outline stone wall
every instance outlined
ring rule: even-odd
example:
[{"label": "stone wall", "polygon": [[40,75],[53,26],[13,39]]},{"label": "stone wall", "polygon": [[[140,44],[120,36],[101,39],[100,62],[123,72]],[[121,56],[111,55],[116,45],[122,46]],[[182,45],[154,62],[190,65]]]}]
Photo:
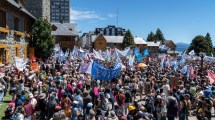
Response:
[{"label": "stone wall", "polygon": [[44,18],[50,20],[50,0],[25,0],[24,3],[24,7],[33,15],[37,18],[39,19],[40,18]]},{"label": "stone wall", "polygon": [[42,2],[42,9],[43,13],[42,11],[42,17],[48,19],[50,22],[50,0],[42,0],[43,4]]}]

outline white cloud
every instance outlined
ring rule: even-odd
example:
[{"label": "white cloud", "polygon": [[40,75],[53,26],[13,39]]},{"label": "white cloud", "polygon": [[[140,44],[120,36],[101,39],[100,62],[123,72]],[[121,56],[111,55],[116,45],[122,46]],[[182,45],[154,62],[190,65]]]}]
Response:
[{"label": "white cloud", "polygon": [[71,7],[70,12],[70,20],[73,22],[76,20],[91,19],[93,19],[104,20],[105,18],[100,16],[99,14],[94,11],[85,10],[81,10],[73,9]]},{"label": "white cloud", "polygon": [[117,15],[115,14],[109,13],[107,16],[110,18],[117,17]]}]

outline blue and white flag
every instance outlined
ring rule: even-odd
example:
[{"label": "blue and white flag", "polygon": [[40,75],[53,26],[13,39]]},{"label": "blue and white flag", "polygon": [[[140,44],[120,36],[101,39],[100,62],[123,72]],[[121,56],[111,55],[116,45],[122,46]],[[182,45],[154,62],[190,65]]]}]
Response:
[{"label": "blue and white flag", "polygon": [[148,48],[146,48],[143,53],[144,55],[145,56],[149,56],[149,52]]},{"label": "blue and white flag", "polygon": [[129,54],[128,54],[130,50],[130,48],[128,48],[123,51],[121,51],[116,48],[115,49],[116,53],[120,58],[123,57],[129,56]]},{"label": "blue and white flag", "polygon": [[104,67],[105,66],[101,64],[96,60],[94,60],[93,63],[92,67],[92,71],[91,73],[93,78],[95,79],[108,81],[118,77],[119,76],[120,76],[121,65],[118,63],[112,68],[108,68]]},{"label": "blue and white flag", "polygon": [[186,65],[182,67],[181,72],[182,74],[186,74],[187,72],[187,65]]},{"label": "blue and white flag", "polygon": [[139,48],[135,48],[134,50],[134,54],[136,58],[137,63],[138,62],[142,62],[142,54],[139,52]]},{"label": "blue and white flag", "polygon": [[180,65],[184,65],[185,63],[185,59],[184,58],[180,60],[182,61],[179,62]]},{"label": "blue and white flag", "polygon": [[165,45],[161,45],[159,48],[160,51],[167,51],[169,48]]},{"label": "blue and white flag", "polygon": [[174,71],[176,72],[178,68],[178,65],[176,63],[173,67]]},{"label": "blue and white flag", "polygon": [[164,59],[162,59],[160,63],[160,70],[162,70],[164,66]]},{"label": "blue and white flag", "polygon": [[193,49],[192,52],[191,50],[188,54],[192,56],[196,54],[195,53]]},{"label": "blue and white flag", "polygon": [[64,62],[62,61],[66,60],[66,57],[62,50],[61,49],[58,57],[58,61],[60,62]]},{"label": "blue and white flag", "polygon": [[56,44],[54,48],[54,52],[59,52],[60,50],[60,45],[58,44]]}]

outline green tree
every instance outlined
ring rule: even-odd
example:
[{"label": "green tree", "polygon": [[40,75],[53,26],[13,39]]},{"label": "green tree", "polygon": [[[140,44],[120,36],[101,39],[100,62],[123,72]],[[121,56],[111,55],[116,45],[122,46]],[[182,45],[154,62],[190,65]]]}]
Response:
[{"label": "green tree", "polygon": [[123,49],[127,47],[135,47],[134,38],[130,31],[131,30],[127,30],[122,43],[122,47]]},{"label": "green tree", "polygon": [[147,39],[147,41],[150,42],[155,41],[155,35],[152,31],[148,34]]},{"label": "green tree", "polygon": [[205,38],[208,42],[209,43],[208,50],[209,54],[210,52],[209,56],[210,55],[213,53],[213,45],[211,37],[209,33],[207,33],[205,37]]},{"label": "green tree", "polygon": [[188,49],[188,53],[189,52],[192,50],[196,51],[195,52],[195,53],[199,54],[197,53],[203,52],[209,54],[209,49],[208,48],[209,44],[208,40],[203,36],[199,35],[195,37],[192,41]]},{"label": "green tree", "polygon": [[48,58],[51,54],[52,54],[55,43],[55,39],[54,38],[51,34],[52,28],[50,23],[45,19],[38,19],[34,24],[32,27],[32,29],[31,33],[33,37],[33,41],[31,42],[31,46],[35,48],[35,53],[36,57],[40,57],[44,59]]},{"label": "green tree", "polygon": [[156,30],[155,38],[155,42],[156,41],[160,40],[162,43],[163,45],[165,40],[165,39],[163,35],[163,34],[159,28]]}]

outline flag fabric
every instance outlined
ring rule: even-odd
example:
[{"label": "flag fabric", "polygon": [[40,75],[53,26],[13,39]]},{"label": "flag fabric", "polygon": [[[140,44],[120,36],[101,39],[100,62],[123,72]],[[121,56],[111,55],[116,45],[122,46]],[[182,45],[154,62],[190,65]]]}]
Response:
[{"label": "flag fabric", "polygon": [[66,57],[62,50],[60,50],[60,52],[58,56],[58,60],[59,62],[63,62],[66,58]]},{"label": "flag fabric", "polygon": [[100,51],[97,51],[93,49],[94,58],[104,61],[105,61],[105,60],[99,52]]},{"label": "flag fabric", "polygon": [[191,50],[188,54],[192,56],[196,54],[195,53],[193,49],[192,52]]},{"label": "flag fabric", "polygon": [[24,58],[15,57],[15,64],[16,68],[20,71],[23,71],[25,69],[27,62],[27,60],[22,59]]},{"label": "flag fabric", "polygon": [[54,48],[55,53],[56,52],[59,52],[60,50],[60,45],[58,44],[56,44]]},{"label": "flag fabric", "polygon": [[93,78],[95,79],[108,81],[113,79],[119,76],[120,74],[121,66],[118,62],[113,68],[109,68],[103,67],[105,66],[101,64],[96,60],[94,60],[92,66],[92,73],[91,73]]},{"label": "flag fabric", "polygon": [[123,51],[121,51],[116,48],[115,49],[116,53],[121,59],[121,57],[125,57],[128,56],[129,50],[130,52],[130,48],[127,48]]},{"label": "flag fabric", "polygon": [[139,62],[143,61],[142,60],[142,55],[139,51],[139,48],[135,48],[134,52],[135,58],[136,56],[136,61]]},{"label": "flag fabric", "polygon": [[161,71],[162,70],[164,66],[164,59],[161,59],[160,66]]},{"label": "flag fabric", "polygon": [[191,64],[190,69],[190,78],[193,79],[194,79],[195,76],[193,66]]},{"label": "flag fabric", "polygon": [[177,71],[178,67],[177,63],[176,65],[175,63],[173,68],[175,72]]},{"label": "flag fabric", "polygon": [[182,61],[179,62],[180,65],[184,65],[185,63],[185,59],[184,58],[180,60]]},{"label": "flag fabric", "polygon": [[210,82],[210,84],[213,84],[215,81],[215,75],[209,70],[207,71],[208,75],[208,78]]},{"label": "flag fabric", "polygon": [[145,56],[149,56],[149,52],[148,48],[146,48],[143,53],[144,55]]},{"label": "flag fabric", "polygon": [[81,63],[79,71],[81,73],[86,73],[87,70],[90,64],[88,63]]},{"label": "flag fabric", "polygon": [[182,67],[181,72],[183,74],[187,73],[187,65],[186,65]]},{"label": "flag fabric", "polygon": [[128,64],[129,66],[133,66],[134,61],[135,57],[136,56],[130,56],[128,62],[129,60]]},{"label": "flag fabric", "polygon": [[159,45],[159,50],[162,51],[167,51],[169,48],[165,45],[161,45],[160,47]]}]

